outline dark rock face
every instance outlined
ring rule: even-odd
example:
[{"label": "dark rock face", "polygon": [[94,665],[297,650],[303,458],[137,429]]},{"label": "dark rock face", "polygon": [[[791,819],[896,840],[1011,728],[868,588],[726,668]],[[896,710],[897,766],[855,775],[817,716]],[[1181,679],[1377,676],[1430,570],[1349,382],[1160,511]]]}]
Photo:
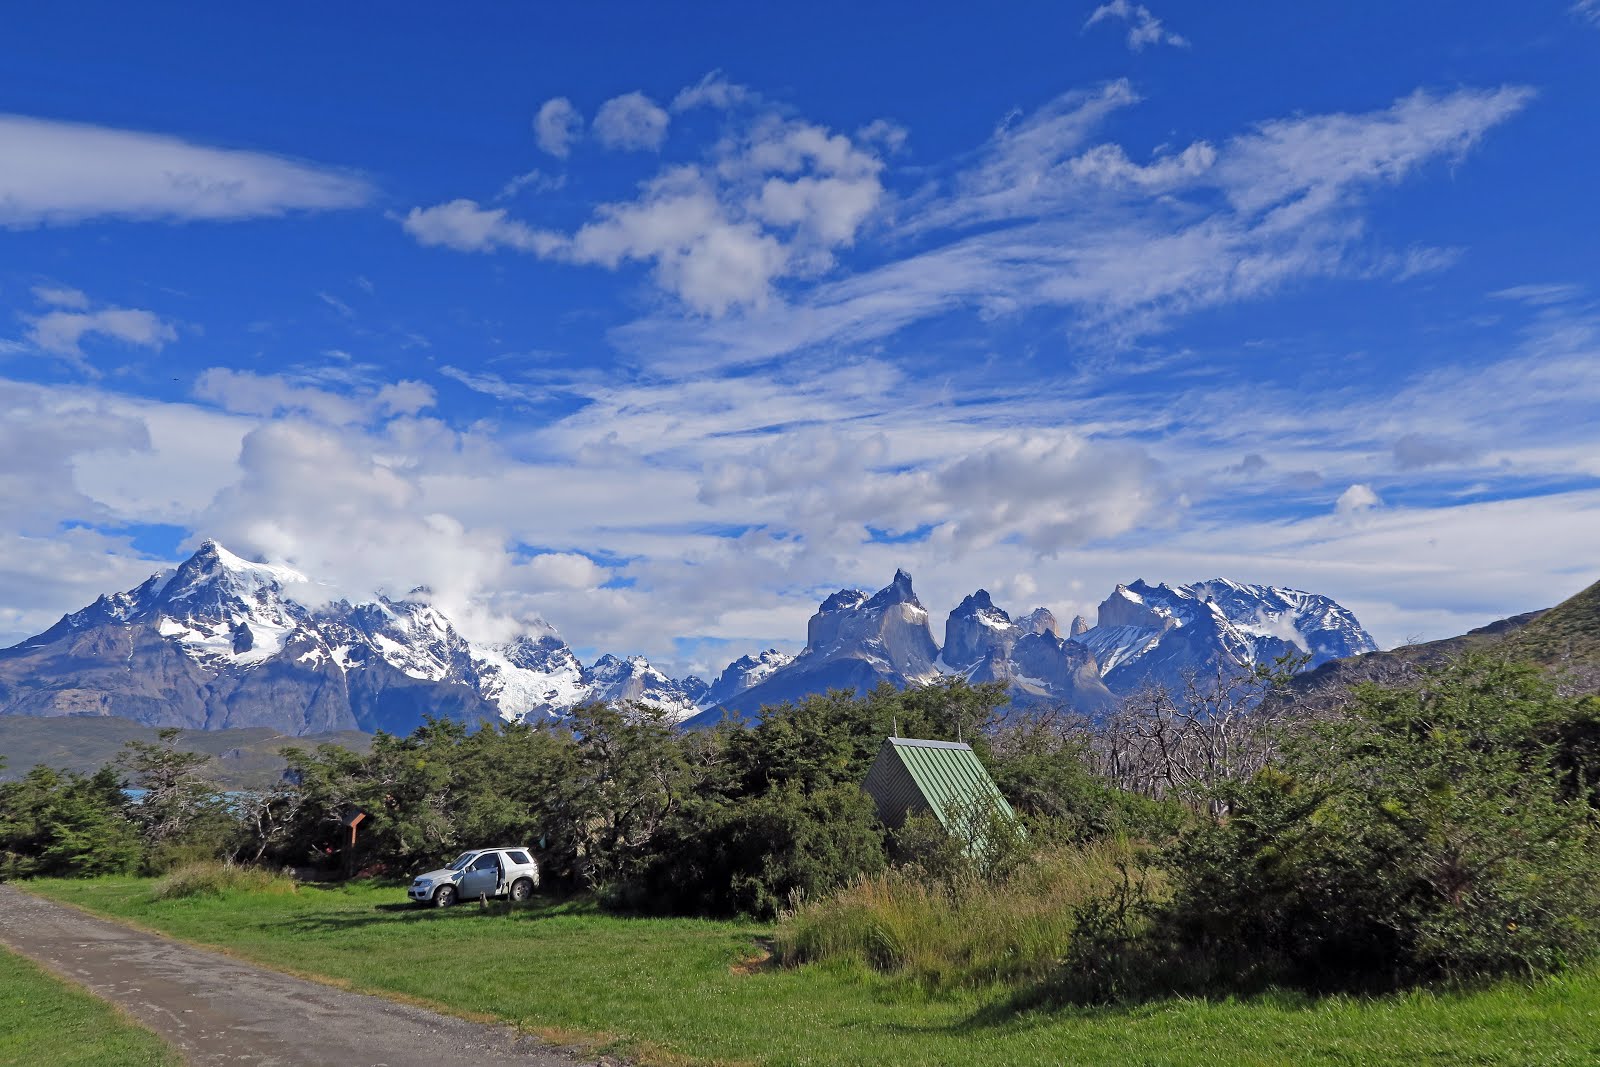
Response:
[{"label": "dark rock face", "polygon": [[1007,686],[1014,711],[1044,705],[1069,708],[1085,714],[1098,715],[1109,711],[1115,701],[1101,679],[1096,659],[1087,649],[1058,637],[1054,615],[1042,607],[1013,623],[1007,613],[994,605],[987,591],[979,590],[953,609],[947,621],[943,661],[947,669],[963,674],[974,683],[998,682]]},{"label": "dark rock face", "polygon": [[864,693],[884,681],[901,688],[930,681],[940,674],[934,664],[940,652],[928,627],[928,614],[915,596],[910,575],[898,570],[890,584],[872,595],[860,590],[842,590],[826,598],[808,624],[808,645],[793,661],[772,672],[765,680],[714,704],[702,704],[703,710],[685,724],[693,726],[712,725],[728,713],[750,718],[763,705],[779,704],[834,689],[850,688]]}]

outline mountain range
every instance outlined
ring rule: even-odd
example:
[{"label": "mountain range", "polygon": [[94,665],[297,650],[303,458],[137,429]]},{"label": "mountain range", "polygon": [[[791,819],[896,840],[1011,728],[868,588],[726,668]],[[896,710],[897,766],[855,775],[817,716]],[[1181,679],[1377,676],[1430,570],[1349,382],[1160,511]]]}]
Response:
[{"label": "mountain range", "polygon": [[1295,590],[1214,580],[1183,586],[1119,585],[1099,608],[1095,626],[1076,618],[1065,636],[1044,607],[1014,618],[979,589],[950,612],[939,644],[907,573],[901,571],[880,591],[844,589],[825,598],[808,624],[806,647],[796,657],[771,649],[733,661],[709,685],[698,677],[670,678],[641,657],[604,655],[588,666],[547,626],[495,645],[469,641],[421,589],[401,598],[308,605],[317,588],[296,570],[246,560],[209,540],[185,561],[125,592],[105,595],[44,632],[0,652],[0,715],[115,715],[144,724],[202,729],[261,727],[296,736],[343,730],[408,732],[426,715],[455,719],[523,721],[562,713],[584,702],[643,701],[690,727],[712,724],[726,715],[753,718],[760,708],[832,689],[915,685],[952,675],[1005,685],[1015,706],[1045,703],[1099,715],[1140,686],[1180,684],[1184,673],[1226,663],[1253,663],[1295,648],[1310,654],[1313,665],[1376,648],[1352,613],[1325,597]]}]

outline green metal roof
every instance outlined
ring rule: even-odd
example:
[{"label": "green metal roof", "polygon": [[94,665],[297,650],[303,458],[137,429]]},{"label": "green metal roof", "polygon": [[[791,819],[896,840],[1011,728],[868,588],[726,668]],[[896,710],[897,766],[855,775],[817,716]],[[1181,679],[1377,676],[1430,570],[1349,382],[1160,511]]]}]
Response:
[{"label": "green metal roof", "polygon": [[885,741],[862,786],[876,800],[880,816],[887,825],[899,827],[907,815],[930,811],[949,829],[950,813],[992,805],[1014,819],[1014,813],[969,745],[958,743],[889,737]]}]

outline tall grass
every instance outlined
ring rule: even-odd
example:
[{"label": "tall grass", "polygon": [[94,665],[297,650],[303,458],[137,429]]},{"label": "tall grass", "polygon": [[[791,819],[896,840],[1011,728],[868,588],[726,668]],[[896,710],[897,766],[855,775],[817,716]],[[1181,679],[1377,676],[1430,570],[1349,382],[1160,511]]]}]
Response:
[{"label": "tall grass", "polygon": [[296,893],[296,884],[293,879],[281,873],[264,868],[243,866],[215,861],[201,861],[181,866],[155,883],[151,891],[152,900],[164,900],[201,897],[218,897],[228,893],[244,891],[278,895]]},{"label": "tall grass", "polygon": [[932,881],[916,868],[899,868],[859,879],[831,898],[804,905],[780,924],[776,936],[776,956],[785,964],[830,960],[852,960],[881,972],[902,975],[931,988],[976,987],[998,982],[1014,984],[1042,979],[1064,958],[1073,940],[1076,914],[1083,904],[1112,895],[1130,869],[1148,878],[1137,848],[1128,842],[1107,840],[1079,846],[1049,846],[1022,862],[1009,876],[992,882],[973,875]]}]

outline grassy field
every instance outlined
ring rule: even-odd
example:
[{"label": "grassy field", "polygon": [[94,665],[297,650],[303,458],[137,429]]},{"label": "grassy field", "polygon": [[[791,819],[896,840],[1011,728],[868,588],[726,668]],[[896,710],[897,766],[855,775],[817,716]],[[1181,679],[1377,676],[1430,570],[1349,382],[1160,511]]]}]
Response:
[{"label": "grassy field", "polygon": [[181,1064],[181,1058],[155,1035],[117,1013],[112,1007],[7,950],[0,949],[0,1065],[59,1065],[63,1067],[136,1067]]},{"label": "grassy field", "polygon": [[1507,984],[1476,993],[1310,1000],[1287,994],[1241,1001],[1171,1000],[1128,1009],[1083,1009],[1018,1015],[1004,1010],[1004,993],[994,988],[930,995],[910,983],[839,965],[788,969],[745,965],[772,931],[760,925],[732,922],[616,918],[574,904],[485,913],[470,905],[443,912],[401,906],[402,889],[364,886],[302,889],[293,895],[233,894],[218,898],[153,901],[150,881],[120,880],[32,882],[36,892],[281,968],[337,979],[360,989],[419,998],[465,1013],[488,1013],[540,1032],[599,1035],[650,1062],[798,1065],[1057,1064],[1225,1065],[1312,1064],[1600,1064],[1600,970],[1530,984]]}]

